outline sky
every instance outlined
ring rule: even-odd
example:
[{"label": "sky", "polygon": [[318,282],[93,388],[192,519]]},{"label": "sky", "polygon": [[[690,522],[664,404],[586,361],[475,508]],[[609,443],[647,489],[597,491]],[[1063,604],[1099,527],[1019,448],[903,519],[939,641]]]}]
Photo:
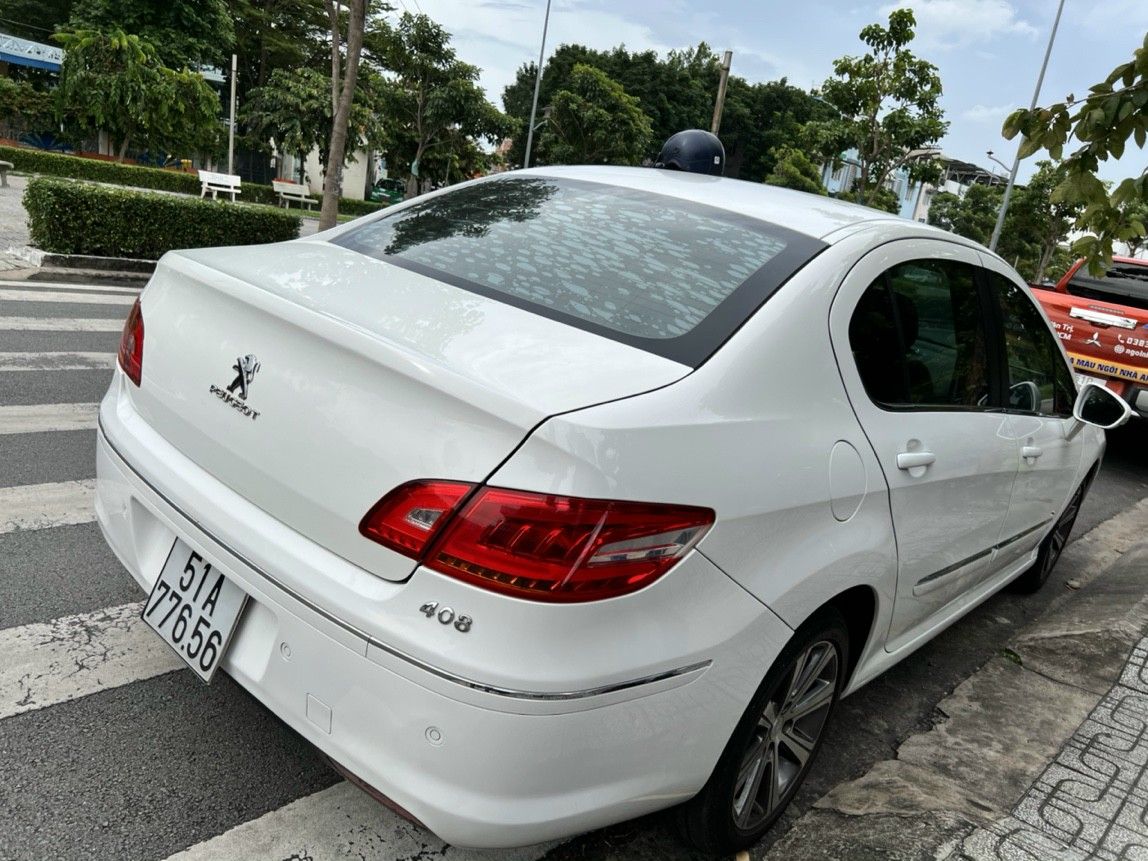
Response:
[{"label": "sky", "polygon": [[[602,50],[623,43],[630,49],[666,51],[706,41],[715,51],[734,51],[732,71],[752,82],[784,79],[807,90],[831,76],[833,60],[842,55],[865,53],[857,34],[865,24],[886,20],[891,8],[912,6],[919,24],[912,51],[938,66],[944,87],[942,103],[951,126],[941,145],[947,155],[1005,172],[986,157],[986,149],[1011,167],[1017,142],[1004,140],[1000,132],[1003,118],[1016,107],[1028,107],[1056,12],[1057,0],[912,0],[867,2],[819,0],[692,0],[553,0],[546,53],[563,43],[578,43]],[[399,11],[424,12],[450,31],[459,57],[483,69],[481,81],[492,101],[501,107],[501,93],[523,63],[536,62],[547,0],[395,0]],[[1129,60],[1148,30],[1148,0],[1067,0],[1039,103],[1063,100],[1070,93],[1081,96],[1118,64]],[[1116,180],[1141,173],[1148,164],[1148,151],[1130,145],[1121,161],[1101,164],[1101,178]],[[1023,182],[1034,169],[1035,156],[1022,162],[1019,178]]]}]

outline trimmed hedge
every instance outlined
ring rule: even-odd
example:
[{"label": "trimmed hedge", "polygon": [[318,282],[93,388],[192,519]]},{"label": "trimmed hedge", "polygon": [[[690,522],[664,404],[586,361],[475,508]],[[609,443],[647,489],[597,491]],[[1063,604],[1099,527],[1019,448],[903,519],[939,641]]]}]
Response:
[{"label": "trimmed hedge", "polygon": [[37,177],[29,182],[22,200],[27,213],[32,241],[39,249],[54,253],[157,259],[171,249],[266,243],[297,238],[301,219],[278,208],[233,205],[229,202],[191,199],[175,195],[129,191],[85,183]]},{"label": "trimmed hedge", "polygon": [[[147,189],[177,192],[199,196],[201,187],[197,174],[178,171],[124,164],[22,147],[0,146],[0,160],[10,161],[17,171],[45,175],[87,180]],[[278,206],[280,202],[272,186],[244,181],[238,198],[244,202]],[[341,214],[359,216],[375,212],[385,205],[368,201],[340,198],[338,210]]]},{"label": "trimmed hedge", "polygon": [[201,187],[197,175],[178,171],[122,164],[21,147],[0,146],[0,160],[10,161],[18,171],[54,176],[59,176],[153,189],[194,194],[198,196]]},{"label": "trimmed hedge", "polygon": [[388,204],[381,203],[364,200],[357,200],[345,198],[340,198],[338,208],[339,214],[349,215],[357,217],[374,213],[385,208]]}]

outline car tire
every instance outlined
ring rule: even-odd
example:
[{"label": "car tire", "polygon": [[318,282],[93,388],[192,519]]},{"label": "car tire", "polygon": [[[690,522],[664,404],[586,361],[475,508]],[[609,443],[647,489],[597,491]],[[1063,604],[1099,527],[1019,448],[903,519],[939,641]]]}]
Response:
[{"label": "car tire", "polygon": [[1049,578],[1067,544],[1090,482],[1086,480],[1074,493],[1052,529],[1040,544],[1036,559],[1028,569],[1013,581],[1010,588],[1016,593],[1031,594],[1040,590]]},{"label": "car tire", "polygon": [[[726,855],[753,846],[778,819],[802,783],[818,753],[827,726],[843,689],[849,664],[849,642],[846,621],[834,607],[819,611],[797,630],[769,670],[731,736],[703,790],[677,810],[678,828],[686,841],[703,852]],[[799,708],[807,712],[793,719]]]}]

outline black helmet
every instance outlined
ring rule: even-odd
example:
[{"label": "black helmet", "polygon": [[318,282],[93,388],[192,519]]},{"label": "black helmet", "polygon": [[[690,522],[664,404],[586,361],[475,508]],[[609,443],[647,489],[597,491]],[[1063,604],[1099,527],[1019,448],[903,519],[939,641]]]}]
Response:
[{"label": "black helmet", "polygon": [[700,129],[693,129],[676,133],[666,140],[658,156],[654,167],[720,176],[724,173],[725,155],[724,147],[716,135]]}]

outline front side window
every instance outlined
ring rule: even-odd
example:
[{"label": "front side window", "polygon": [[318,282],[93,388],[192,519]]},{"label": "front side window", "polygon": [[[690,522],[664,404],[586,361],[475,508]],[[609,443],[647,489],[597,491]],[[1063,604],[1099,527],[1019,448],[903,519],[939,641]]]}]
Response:
[{"label": "front side window", "polygon": [[947,409],[988,408],[990,379],[986,332],[973,266],[945,260],[919,260],[901,264],[885,272],[865,291],[852,316],[849,329],[850,344],[865,390],[873,401],[886,408]]},{"label": "front side window", "polygon": [[1034,302],[1019,285],[996,273],[989,273],[989,279],[1001,310],[1008,372],[1007,404],[1011,410],[1050,416],[1071,416],[1076,389],[1070,371],[1060,352],[1059,346]]}]

